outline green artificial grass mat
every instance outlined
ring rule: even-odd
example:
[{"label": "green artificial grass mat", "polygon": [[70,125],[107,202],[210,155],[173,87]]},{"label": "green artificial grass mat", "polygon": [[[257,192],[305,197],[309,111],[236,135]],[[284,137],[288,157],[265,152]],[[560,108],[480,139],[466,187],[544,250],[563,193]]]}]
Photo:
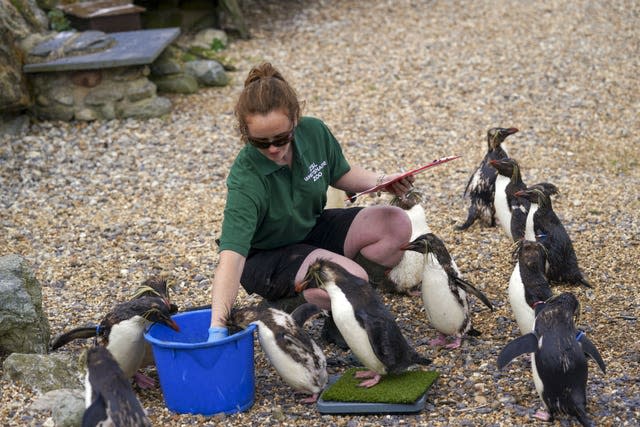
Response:
[{"label": "green artificial grass mat", "polygon": [[359,387],[358,385],[363,379],[354,378],[355,371],[364,369],[350,368],[333,384],[323,392],[321,397],[325,401],[352,402],[403,404],[414,404],[439,377],[438,371],[407,371],[397,375],[391,374],[384,376],[379,383],[370,388]]}]

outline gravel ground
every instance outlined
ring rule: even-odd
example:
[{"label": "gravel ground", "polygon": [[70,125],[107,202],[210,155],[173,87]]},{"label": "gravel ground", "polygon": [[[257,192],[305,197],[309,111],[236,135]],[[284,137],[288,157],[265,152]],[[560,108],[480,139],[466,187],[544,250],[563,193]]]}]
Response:
[{"label": "gravel ground", "polygon": [[[510,154],[520,161],[525,182],[551,181],[561,189],[553,204],[573,240],[581,267],[595,288],[591,291],[560,286],[553,291],[573,290],[582,304],[580,323],[600,350],[608,369],[604,376],[591,361],[588,391],[589,411],[597,425],[637,425],[640,418],[639,295],[636,285],[639,264],[639,112],[640,3],[633,1],[377,1],[244,1],[243,5],[255,38],[232,43],[227,56],[238,68],[229,87],[203,90],[191,96],[170,96],[175,106],[171,116],[162,119],[77,123],[42,122],[32,125],[27,136],[0,143],[0,254],[21,253],[31,262],[43,287],[45,309],[55,335],[68,327],[98,321],[115,303],[127,299],[131,290],[151,274],[165,273],[175,282],[174,301],[182,307],[207,304],[210,279],[217,261],[214,241],[220,229],[225,193],[224,178],[239,146],[231,110],[250,66],[267,59],[283,70],[306,102],[305,113],[323,118],[341,142],[350,160],[386,172],[419,165],[435,158],[458,154],[464,157],[419,175],[415,185],[426,194],[425,208],[431,228],[444,239],[464,276],[487,294],[498,309],[492,314],[477,304],[473,323],[484,335],[464,341],[462,349],[449,351],[418,347],[442,374],[422,413],[415,415],[321,416],[314,407],[297,404],[293,392],[274,374],[256,343],[256,401],[246,413],[216,418],[172,414],[164,407],[160,389],[137,393],[155,425],[415,425],[541,425],[530,417],[540,405],[525,357],[499,372],[495,364],[498,351],[518,333],[507,299],[511,244],[499,230],[475,226],[463,233],[452,228],[466,217],[467,202],[461,197],[469,175],[484,155],[486,130],[492,126],[517,127],[521,131],[510,138]],[[0,425],[40,425],[47,417],[27,410],[34,397],[30,388],[4,381],[0,381]],[[418,344],[435,335],[416,297],[389,295],[383,296],[409,339]],[[347,354],[326,346],[332,374],[348,369]],[[386,198],[369,197],[357,202],[361,205],[389,202]],[[239,305],[260,300],[241,293]],[[78,342],[62,351],[79,352],[84,346]],[[319,324],[311,325],[311,334],[319,337]],[[574,422],[563,417],[555,424],[570,425]]]}]

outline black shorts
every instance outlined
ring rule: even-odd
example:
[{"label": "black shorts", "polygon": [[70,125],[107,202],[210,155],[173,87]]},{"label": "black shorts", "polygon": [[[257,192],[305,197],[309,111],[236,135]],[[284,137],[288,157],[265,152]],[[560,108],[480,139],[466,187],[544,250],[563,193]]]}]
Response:
[{"label": "black shorts", "polygon": [[344,256],[344,245],[347,233],[355,217],[363,207],[353,207],[355,208],[327,209],[322,213],[314,227],[302,242],[275,249],[265,250],[251,249],[247,258],[241,278],[241,284],[249,294],[256,293],[267,299],[272,300],[288,297],[295,296],[294,283],[295,277],[302,263],[311,252],[321,248]]}]

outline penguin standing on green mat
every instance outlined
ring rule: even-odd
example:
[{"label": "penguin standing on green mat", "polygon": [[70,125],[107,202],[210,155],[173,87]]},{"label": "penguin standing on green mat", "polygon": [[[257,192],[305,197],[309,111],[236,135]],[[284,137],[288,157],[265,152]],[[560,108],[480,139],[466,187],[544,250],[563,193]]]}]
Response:
[{"label": "penguin standing on green mat", "polygon": [[420,355],[409,345],[393,316],[385,306],[376,292],[367,281],[352,274],[337,264],[328,260],[318,260],[310,266],[304,280],[297,286],[296,291],[300,292],[307,287],[317,287],[325,290],[329,294],[332,316],[336,325],[353,353],[368,371],[357,371],[356,377],[364,379],[359,385],[367,388],[375,386],[383,376],[389,373],[397,374],[405,371],[414,364],[429,365],[432,361]]}]

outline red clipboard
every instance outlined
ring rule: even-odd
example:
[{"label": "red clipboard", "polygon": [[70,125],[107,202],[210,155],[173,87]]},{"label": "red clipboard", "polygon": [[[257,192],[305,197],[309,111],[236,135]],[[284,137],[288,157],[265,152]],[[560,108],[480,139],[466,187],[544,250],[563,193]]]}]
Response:
[{"label": "red clipboard", "polygon": [[393,183],[409,176],[418,174],[431,167],[439,165],[461,157],[462,156],[450,156],[434,160],[427,164],[407,172],[391,180],[389,180],[347,198],[346,200],[353,201],[358,197],[363,195],[381,190],[389,185]]}]

